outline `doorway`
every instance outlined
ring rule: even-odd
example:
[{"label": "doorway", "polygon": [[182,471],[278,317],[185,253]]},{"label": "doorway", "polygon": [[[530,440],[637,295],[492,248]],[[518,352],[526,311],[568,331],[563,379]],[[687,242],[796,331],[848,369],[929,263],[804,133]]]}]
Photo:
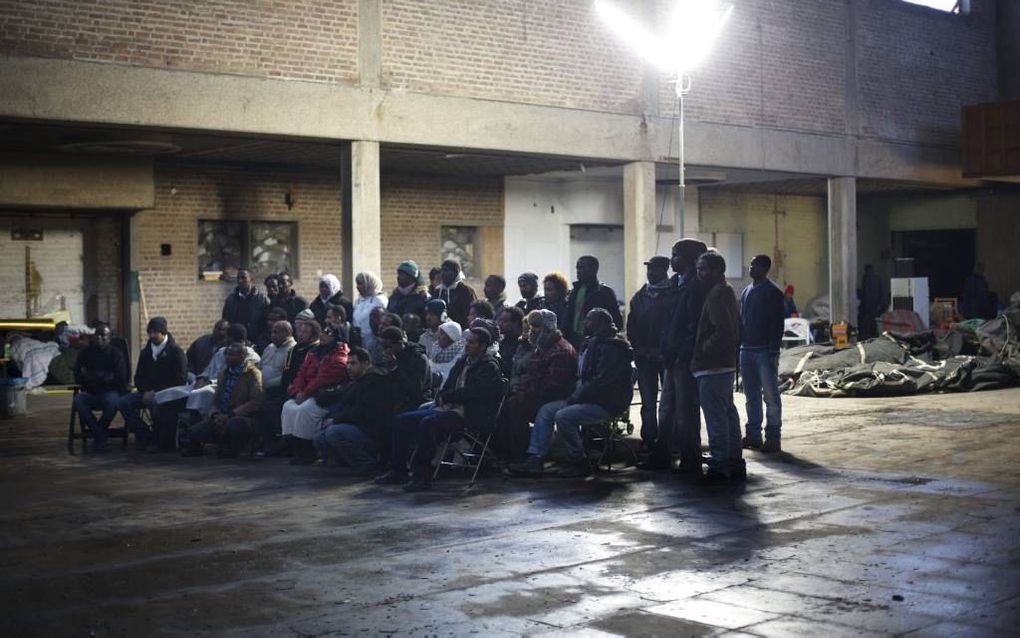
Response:
[{"label": "doorway", "polygon": [[914,258],[914,277],[928,277],[930,297],[959,297],[962,291],[964,281],[973,271],[976,259],[976,229],[955,229],[950,230],[896,231],[892,233],[893,249],[896,256]]}]

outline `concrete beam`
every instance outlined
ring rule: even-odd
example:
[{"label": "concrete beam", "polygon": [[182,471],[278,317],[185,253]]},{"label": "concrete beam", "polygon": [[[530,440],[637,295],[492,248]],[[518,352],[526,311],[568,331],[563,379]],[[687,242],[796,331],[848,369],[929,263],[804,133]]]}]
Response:
[{"label": "concrete beam", "polygon": [[845,322],[856,325],[856,300],[857,246],[856,227],[857,219],[856,196],[856,178],[835,177],[828,179],[829,268],[829,289],[831,316],[831,323]]},{"label": "concrete beam", "polygon": [[155,193],[152,161],[135,159],[130,162],[88,159],[70,158],[56,162],[51,159],[20,155],[0,156],[0,208],[30,208],[43,207],[69,209],[135,210],[153,207]]},{"label": "concrete beam", "polygon": [[[621,161],[670,161],[670,138],[675,124],[671,118],[612,113],[385,90],[371,87],[268,79],[74,61],[0,56],[0,118],[9,118],[327,140],[364,140],[388,143]],[[954,149],[858,139],[844,134],[811,133],[690,121],[686,123],[686,162],[692,165],[770,170],[804,174],[873,177],[908,180],[931,177],[955,185],[978,185],[959,178],[959,153]],[[363,52],[367,64],[371,50]]]},{"label": "concrete beam", "polygon": [[625,285],[623,300],[627,303],[645,282],[645,269],[642,263],[655,254],[656,229],[655,190],[655,166],[653,162],[634,162],[624,165],[623,185],[624,219],[624,273]]}]

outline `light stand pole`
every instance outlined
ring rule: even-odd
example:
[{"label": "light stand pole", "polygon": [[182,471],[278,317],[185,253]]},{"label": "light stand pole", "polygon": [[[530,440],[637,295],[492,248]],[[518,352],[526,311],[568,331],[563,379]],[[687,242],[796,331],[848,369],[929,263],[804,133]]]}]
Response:
[{"label": "light stand pole", "polygon": [[686,195],[685,156],[684,103],[685,95],[690,92],[691,84],[690,75],[685,75],[682,71],[678,71],[676,83],[676,94],[679,105],[678,130],[678,153],[679,175],[679,193],[678,210],[680,221],[681,234],[686,235],[685,203]]}]

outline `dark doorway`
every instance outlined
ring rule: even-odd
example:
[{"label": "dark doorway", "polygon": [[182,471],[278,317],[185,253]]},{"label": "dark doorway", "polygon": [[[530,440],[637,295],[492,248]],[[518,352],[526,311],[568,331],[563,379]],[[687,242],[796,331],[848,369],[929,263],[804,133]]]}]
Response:
[{"label": "dark doorway", "polygon": [[976,231],[972,229],[950,230],[897,231],[892,233],[893,245],[896,256],[914,258],[914,272],[916,277],[928,277],[930,297],[958,297],[962,290],[964,281],[974,268],[976,256]]}]

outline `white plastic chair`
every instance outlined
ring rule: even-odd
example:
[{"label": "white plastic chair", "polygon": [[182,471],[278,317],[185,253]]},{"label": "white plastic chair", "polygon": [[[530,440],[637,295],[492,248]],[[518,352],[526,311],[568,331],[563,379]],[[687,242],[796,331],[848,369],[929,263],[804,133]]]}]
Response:
[{"label": "white plastic chair", "polygon": [[784,335],[782,340],[784,347],[800,345],[806,345],[812,343],[812,337],[810,327],[811,325],[809,320],[802,318],[788,318],[784,320]]}]

